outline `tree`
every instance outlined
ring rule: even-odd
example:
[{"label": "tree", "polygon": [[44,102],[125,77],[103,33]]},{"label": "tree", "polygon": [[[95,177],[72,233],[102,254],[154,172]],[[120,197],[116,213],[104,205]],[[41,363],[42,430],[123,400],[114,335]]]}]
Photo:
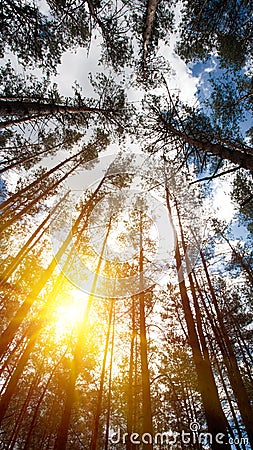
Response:
[{"label": "tree", "polygon": [[[208,429],[212,436],[217,436],[218,433],[222,433],[226,440],[228,440],[227,427],[227,422],[220,403],[217,389],[209,360],[206,353],[206,347],[201,329],[199,329],[200,334],[199,338],[198,336],[192,312],[185,282],[185,280],[179,278],[179,289],[189,338],[189,343],[191,347],[194,362],[196,369],[200,391],[203,403]],[[175,256],[177,272],[180,276],[182,269],[182,261],[179,246],[177,239],[175,247]],[[170,204],[170,196],[166,179],[165,178],[166,201],[170,217],[172,217],[172,210]],[[212,444],[214,448],[227,448],[227,443],[218,444],[217,441]],[[197,321],[198,327],[200,323]],[[202,351],[201,348],[201,341],[202,343]],[[205,382],[208,378],[208,383]]]},{"label": "tree", "polygon": [[236,67],[242,67],[247,57],[252,55],[252,35],[250,31],[252,21],[252,17],[250,12],[251,6],[250,1],[240,2],[220,3],[211,0],[205,1],[200,5],[198,2],[184,2],[184,6],[181,25],[181,37],[178,46],[178,53],[188,61],[195,59],[203,60],[209,56],[216,49],[223,65],[233,65]]},{"label": "tree", "polygon": [[152,96],[146,98],[145,110],[147,119],[146,124],[151,124],[147,131],[146,127],[143,133],[151,138],[149,145],[150,152],[155,153],[161,148],[168,147],[168,154],[172,148],[177,151],[175,160],[180,168],[180,161],[191,161],[194,157],[205,160],[207,155],[211,154],[215,158],[228,161],[238,166],[251,171],[253,166],[253,148],[242,142],[224,140],[212,126],[208,117],[201,112],[188,107],[183,108],[181,113],[179,106],[175,104],[171,95],[164,105],[163,99]]},{"label": "tree", "polygon": [[97,29],[102,33],[103,61],[111,63],[116,70],[126,64],[132,52],[131,46],[125,36],[124,16],[121,9],[104,2],[92,2],[91,0],[84,2],[77,0],[73,2],[57,2],[50,0],[46,2],[47,13],[42,13],[37,6],[28,4],[20,5],[17,0],[13,2],[7,1],[4,6],[2,12],[3,33],[1,42],[2,54],[5,48],[17,55],[20,62],[25,65],[38,66],[49,72],[56,71],[56,67],[60,62],[63,51],[72,50],[80,46],[88,48]]}]

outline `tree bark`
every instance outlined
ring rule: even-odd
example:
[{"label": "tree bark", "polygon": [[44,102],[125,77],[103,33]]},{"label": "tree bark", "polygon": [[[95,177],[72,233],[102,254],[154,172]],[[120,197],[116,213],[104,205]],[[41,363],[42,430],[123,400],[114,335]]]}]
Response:
[{"label": "tree bark", "polygon": [[[151,402],[150,381],[150,377],[148,363],[148,352],[146,324],[145,303],[145,294],[143,290],[143,224],[142,211],[140,214],[140,250],[139,263],[140,285],[140,293],[138,296],[139,302],[140,324],[140,349],[141,365],[142,387],[142,435],[147,434],[145,441],[149,443],[143,443],[143,448],[149,450],[153,450],[153,434],[152,413]],[[151,444],[149,440],[151,436]]]},{"label": "tree bark", "polygon": [[96,412],[95,417],[93,433],[91,445],[91,450],[96,450],[97,448],[99,433],[99,425],[101,413],[102,403],[104,384],[106,364],[107,357],[111,330],[111,326],[113,313],[113,308],[114,306],[113,299],[111,299],[110,309],[109,314],[108,327],[106,336],[106,340],[103,360],[101,374],[100,379],[100,383],[98,395]]},{"label": "tree bark", "polygon": [[101,252],[95,274],[90,294],[88,299],[81,326],[78,334],[77,343],[73,353],[73,358],[72,365],[69,376],[69,381],[67,385],[65,401],[64,408],[56,438],[54,446],[54,450],[65,450],[67,445],[68,432],[69,428],[72,408],[74,403],[75,393],[75,389],[76,381],[80,371],[80,363],[82,358],[83,352],[83,343],[86,338],[88,317],[92,305],[93,299],[93,294],[95,290],[99,273],[101,266],[105,249],[105,246],[110,232],[111,226],[111,219],[110,219],[107,232],[103,242]]},{"label": "tree bark", "polygon": [[228,376],[235,396],[237,401],[238,406],[249,440],[250,444],[253,449],[253,412],[247,391],[244,385],[237,361],[236,357],[221,314],[214,289],[211,280],[205,259],[203,252],[200,249],[200,254],[204,270],[208,284],[213,304],[216,312],[217,318],[226,350],[226,355],[223,351],[224,361],[228,372]]},{"label": "tree bark", "polygon": [[160,0],[148,0],[148,2],[146,12],[146,16],[145,27],[143,35],[143,45],[142,66],[144,71],[146,68],[146,63],[148,51],[148,46],[151,38],[152,30],[155,18],[157,8],[159,1]]},{"label": "tree bark", "polygon": [[[85,105],[77,106],[71,106],[59,104],[49,103],[43,103],[36,101],[29,100],[25,101],[18,100],[0,99],[0,116],[4,117],[13,116],[18,117],[18,123],[22,123],[31,120],[39,118],[45,116],[50,116],[58,114],[75,114],[88,113],[103,114],[105,115],[114,111],[101,108],[89,107]],[[7,126],[11,126],[16,124],[15,119],[0,123],[0,128],[4,128]]]},{"label": "tree bark", "polygon": [[93,194],[91,198],[83,208],[79,216],[56,255],[51,262],[45,271],[41,276],[36,285],[32,290],[28,297],[20,307],[16,313],[8,326],[1,336],[0,345],[0,357],[4,354],[19,328],[39,294],[53,273],[60,260],[64,254],[68,247],[72,239],[72,237],[77,230],[80,223],[85,214],[89,214],[91,211],[93,206],[92,202],[104,182],[105,176],[99,184]]},{"label": "tree bark", "polygon": [[[213,374],[205,358],[203,358],[192,312],[184,278],[180,277],[179,282],[179,287],[182,303],[185,318],[188,332],[189,342],[192,352],[194,362],[196,369],[199,388],[204,408],[208,429],[211,434],[213,439],[212,448],[214,450],[229,449],[230,446],[224,442],[223,444],[218,444],[214,438],[221,432],[224,436],[226,441],[228,442],[228,436],[226,423],[226,419],[220,405],[216,387],[213,381]],[[179,275],[182,271],[182,263],[178,240],[176,236],[175,253],[176,267]],[[166,176],[165,177],[165,183],[166,201],[170,219],[172,223],[172,214]]]},{"label": "tree bark", "polygon": [[[191,135],[179,130],[172,125],[166,122],[165,125],[166,129],[174,136],[178,136],[181,140],[189,145],[210,153],[221,158],[229,161],[247,170],[253,171],[253,154],[245,148],[245,152],[242,148],[240,149],[235,149],[232,145],[231,147],[217,143],[212,143],[210,135],[210,141],[205,141],[199,138],[197,138]],[[253,153],[253,149],[251,149]]]}]

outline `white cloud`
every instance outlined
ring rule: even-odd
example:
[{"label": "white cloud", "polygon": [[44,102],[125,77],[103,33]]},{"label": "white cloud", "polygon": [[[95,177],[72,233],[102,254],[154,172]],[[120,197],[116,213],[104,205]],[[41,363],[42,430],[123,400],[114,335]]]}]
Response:
[{"label": "white cloud", "polygon": [[74,51],[68,51],[63,54],[61,60],[61,64],[57,68],[57,76],[52,77],[52,81],[58,84],[60,93],[65,96],[72,96],[73,92],[72,87],[76,81],[83,89],[84,95],[88,97],[94,95],[92,87],[89,81],[89,73],[95,73],[104,71],[103,67],[98,65],[98,61],[101,53],[98,40],[93,40],[89,51],[89,55],[87,55],[89,49],[79,47]]},{"label": "white cloud", "polygon": [[231,192],[231,188],[230,183],[226,182],[222,182],[219,180],[214,180],[213,185],[213,207],[218,219],[223,220],[229,223],[233,218],[235,213],[235,209],[230,196]]}]

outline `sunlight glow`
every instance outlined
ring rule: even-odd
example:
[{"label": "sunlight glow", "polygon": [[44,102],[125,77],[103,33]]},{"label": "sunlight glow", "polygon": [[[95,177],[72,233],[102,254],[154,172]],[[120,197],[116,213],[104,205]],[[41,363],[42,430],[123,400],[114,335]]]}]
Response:
[{"label": "sunlight glow", "polygon": [[65,336],[70,336],[76,331],[77,327],[81,324],[86,306],[88,297],[87,294],[76,288],[73,288],[66,293],[62,293],[61,298],[61,302],[56,310],[55,315],[55,340],[61,340]]}]

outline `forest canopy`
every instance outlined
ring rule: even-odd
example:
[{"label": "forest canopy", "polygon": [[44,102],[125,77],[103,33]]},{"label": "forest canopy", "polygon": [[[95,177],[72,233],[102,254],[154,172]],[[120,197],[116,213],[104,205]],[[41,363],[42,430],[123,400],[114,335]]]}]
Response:
[{"label": "forest canopy", "polygon": [[0,358],[0,448],[4,450],[145,450],[186,449],[253,450],[253,328],[252,324],[253,262],[252,244],[253,238],[253,127],[252,123],[253,95],[253,9],[251,0],[216,1],[116,0],[5,0],[1,7],[0,79],[0,144],[1,319]]}]

